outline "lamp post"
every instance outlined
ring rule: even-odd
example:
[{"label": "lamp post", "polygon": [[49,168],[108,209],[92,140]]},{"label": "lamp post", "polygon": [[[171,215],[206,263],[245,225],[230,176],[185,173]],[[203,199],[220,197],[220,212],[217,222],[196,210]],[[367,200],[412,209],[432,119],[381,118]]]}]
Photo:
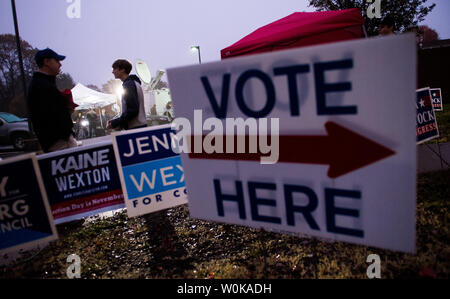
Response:
[{"label": "lamp post", "polygon": [[[21,46],[20,42],[20,38],[16,11],[15,0],[11,0],[11,4],[13,16],[14,25],[15,29],[15,33],[19,63],[20,70],[21,74],[24,93],[24,99],[25,107],[27,107],[26,96],[27,98],[27,89],[25,76],[23,60]],[[30,131],[32,131],[31,120],[32,119],[28,118],[28,126]]]},{"label": "lamp post", "polygon": [[191,46],[191,50],[193,51],[197,51],[198,52],[199,64],[201,64],[200,48],[200,46]]}]

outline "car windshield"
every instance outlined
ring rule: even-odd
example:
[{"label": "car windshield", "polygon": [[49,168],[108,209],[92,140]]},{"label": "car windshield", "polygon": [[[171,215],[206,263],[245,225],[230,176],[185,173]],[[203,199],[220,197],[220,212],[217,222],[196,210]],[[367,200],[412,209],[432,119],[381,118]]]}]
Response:
[{"label": "car windshield", "polygon": [[15,122],[19,122],[24,121],[26,120],[15,115],[7,113],[0,113],[0,117],[7,122],[10,123]]}]

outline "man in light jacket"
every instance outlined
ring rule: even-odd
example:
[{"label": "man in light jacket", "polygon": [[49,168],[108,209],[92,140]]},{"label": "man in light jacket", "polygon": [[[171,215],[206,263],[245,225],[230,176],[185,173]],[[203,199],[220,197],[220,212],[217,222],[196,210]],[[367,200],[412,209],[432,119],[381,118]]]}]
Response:
[{"label": "man in light jacket", "polygon": [[123,83],[122,108],[122,112],[121,116],[109,121],[107,128],[120,129],[124,129],[126,130],[147,127],[144,105],[144,98],[140,79],[135,75],[129,75],[131,71],[132,67],[131,63],[127,60],[119,59],[114,62],[112,66],[113,70],[112,72],[116,79],[120,79]]}]

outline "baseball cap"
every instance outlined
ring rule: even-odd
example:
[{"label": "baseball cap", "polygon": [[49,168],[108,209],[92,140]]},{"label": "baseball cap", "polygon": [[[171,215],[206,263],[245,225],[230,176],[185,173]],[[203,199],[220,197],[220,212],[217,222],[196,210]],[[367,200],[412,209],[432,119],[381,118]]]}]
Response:
[{"label": "baseball cap", "polygon": [[35,55],[35,60],[38,65],[43,62],[43,61],[45,58],[49,59],[53,58],[59,61],[61,61],[65,59],[66,57],[58,54],[54,51],[52,49],[46,48],[47,49],[39,50]]}]

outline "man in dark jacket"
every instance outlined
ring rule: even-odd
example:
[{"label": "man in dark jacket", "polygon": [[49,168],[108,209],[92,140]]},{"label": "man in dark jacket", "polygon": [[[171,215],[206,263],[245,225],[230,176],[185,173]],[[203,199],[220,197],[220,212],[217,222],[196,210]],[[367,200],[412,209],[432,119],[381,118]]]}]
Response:
[{"label": "man in dark jacket", "polygon": [[131,71],[132,67],[131,63],[126,60],[120,59],[114,62],[112,66],[114,75],[116,79],[120,79],[123,83],[122,108],[122,113],[120,117],[109,121],[107,128],[111,128],[126,129],[124,130],[146,127],[147,125],[145,113],[143,92],[141,86],[141,82],[136,75],[129,75]]},{"label": "man in dark jacket", "polygon": [[56,87],[56,77],[60,72],[61,65],[60,61],[64,60],[65,56],[59,55],[51,49],[47,48],[36,53],[35,60],[39,68],[38,72],[34,73],[29,89],[27,100],[29,114],[35,132],[44,152],[49,152],[77,146],[77,142],[73,137],[73,123],[67,105],[67,101],[65,97]]}]

